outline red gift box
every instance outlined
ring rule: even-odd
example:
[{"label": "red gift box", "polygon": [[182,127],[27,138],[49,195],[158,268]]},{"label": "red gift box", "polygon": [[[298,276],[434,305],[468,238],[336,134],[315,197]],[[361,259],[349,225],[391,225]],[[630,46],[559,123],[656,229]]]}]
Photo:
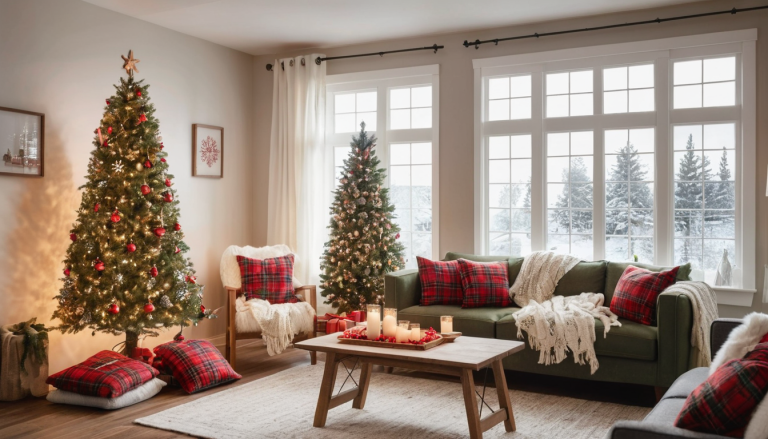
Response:
[{"label": "red gift box", "polygon": [[346,318],[355,322],[361,322],[366,321],[366,312],[357,310],[349,313]]},{"label": "red gift box", "polygon": [[345,317],[327,313],[325,315],[316,317],[316,332],[321,332],[329,334],[331,333],[340,332],[355,326],[357,322]]}]

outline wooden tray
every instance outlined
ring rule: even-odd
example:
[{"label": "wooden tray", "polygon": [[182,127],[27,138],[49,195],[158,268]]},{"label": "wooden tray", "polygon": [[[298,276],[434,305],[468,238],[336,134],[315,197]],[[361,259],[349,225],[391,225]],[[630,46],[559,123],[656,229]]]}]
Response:
[{"label": "wooden tray", "polygon": [[375,341],[370,340],[352,339],[339,338],[338,341],[343,344],[348,344],[361,346],[376,347],[424,351],[438,346],[447,340],[441,336],[439,339],[431,341],[421,345],[405,343],[398,343]]}]

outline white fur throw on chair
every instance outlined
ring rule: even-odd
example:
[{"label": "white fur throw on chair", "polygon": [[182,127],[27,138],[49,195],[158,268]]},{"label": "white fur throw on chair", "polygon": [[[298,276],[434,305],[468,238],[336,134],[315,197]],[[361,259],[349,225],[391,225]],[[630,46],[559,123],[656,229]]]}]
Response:
[{"label": "white fur throw on chair", "polygon": [[[237,261],[237,256],[243,256],[254,259],[260,259],[260,260],[294,254],[294,264],[297,260],[297,256],[287,245],[281,244],[281,245],[258,247],[258,248],[249,246],[241,247],[233,245],[228,247],[222,255],[220,265],[220,274],[223,286],[239,289],[241,288],[241,275],[239,265]],[[293,276],[293,288],[301,287],[303,284]]]}]

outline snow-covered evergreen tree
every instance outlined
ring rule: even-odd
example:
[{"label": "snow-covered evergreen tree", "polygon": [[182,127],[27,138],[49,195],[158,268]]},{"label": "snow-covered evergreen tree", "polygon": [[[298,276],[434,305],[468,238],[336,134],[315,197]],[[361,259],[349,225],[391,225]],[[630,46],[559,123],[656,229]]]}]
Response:
[{"label": "snow-covered evergreen tree", "polygon": [[[678,234],[686,237],[699,234],[700,229],[703,225],[697,218],[699,211],[705,206],[705,200],[703,188],[703,182],[712,178],[708,158],[700,152],[696,151],[692,135],[689,135],[686,145],[686,152],[680,160],[678,170],[676,174],[675,203],[675,228]],[[682,263],[690,261],[693,255],[693,250],[689,247],[694,244],[691,240],[685,239],[680,250],[678,261]]]},{"label": "snow-covered evergreen tree", "polygon": [[[571,160],[570,173],[567,168],[562,171],[561,180],[565,185],[555,204],[557,209],[553,210],[554,216],[553,220],[561,227],[561,233],[567,233],[571,231],[576,233],[585,232],[592,230],[592,219],[593,193],[592,177],[582,157],[576,157]],[[571,211],[571,218],[569,218],[569,209],[589,209],[589,211],[581,211],[577,210]]]}]

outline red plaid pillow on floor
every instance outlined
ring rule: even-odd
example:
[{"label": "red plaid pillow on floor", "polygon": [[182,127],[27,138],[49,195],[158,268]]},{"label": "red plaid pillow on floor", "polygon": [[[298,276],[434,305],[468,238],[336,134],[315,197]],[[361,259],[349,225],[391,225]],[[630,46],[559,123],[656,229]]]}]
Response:
[{"label": "red plaid pillow on floor", "polygon": [[768,342],[758,345],[742,359],[732,360],[720,367],[689,395],[675,422],[676,426],[685,429],[734,437],[742,437],[755,409],[768,392]]},{"label": "red plaid pillow on floor", "polygon": [[68,368],[48,377],[46,383],[52,385],[58,389],[83,395],[108,398],[116,398],[142,385],[156,377],[160,373],[147,363],[131,359],[114,351],[104,350],[94,355],[81,363]]},{"label": "red plaid pillow on floor", "polygon": [[507,262],[498,262],[482,263],[459,259],[460,275],[463,293],[462,308],[491,307],[503,307],[510,306],[508,271]]},{"label": "red plaid pillow on floor", "polygon": [[292,283],[294,256],[290,253],[289,255],[261,260],[249,258],[242,256],[236,256],[240,268],[242,283],[242,290],[247,300],[257,298],[266,300],[272,304],[295,302],[296,300]]},{"label": "red plaid pillow on floor", "polygon": [[422,292],[420,306],[441,305],[462,305],[462,286],[458,261],[432,261],[428,259],[417,256],[417,261]]},{"label": "red plaid pillow on floor", "polygon": [[660,272],[654,272],[630,265],[625,270],[618,282],[609,309],[620,317],[646,325],[653,325],[656,319],[656,305],[659,294],[668,287],[675,283],[679,267],[675,267],[669,270]]},{"label": "red plaid pillow on floor", "polygon": [[243,378],[234,371],[218,350],[210,342],[203,340],[189,340],[182,342],[169,342],[156,347],[153,352],[162,360],[163,366],[168,369],[186,392],[191,394],[235,380]]}]

